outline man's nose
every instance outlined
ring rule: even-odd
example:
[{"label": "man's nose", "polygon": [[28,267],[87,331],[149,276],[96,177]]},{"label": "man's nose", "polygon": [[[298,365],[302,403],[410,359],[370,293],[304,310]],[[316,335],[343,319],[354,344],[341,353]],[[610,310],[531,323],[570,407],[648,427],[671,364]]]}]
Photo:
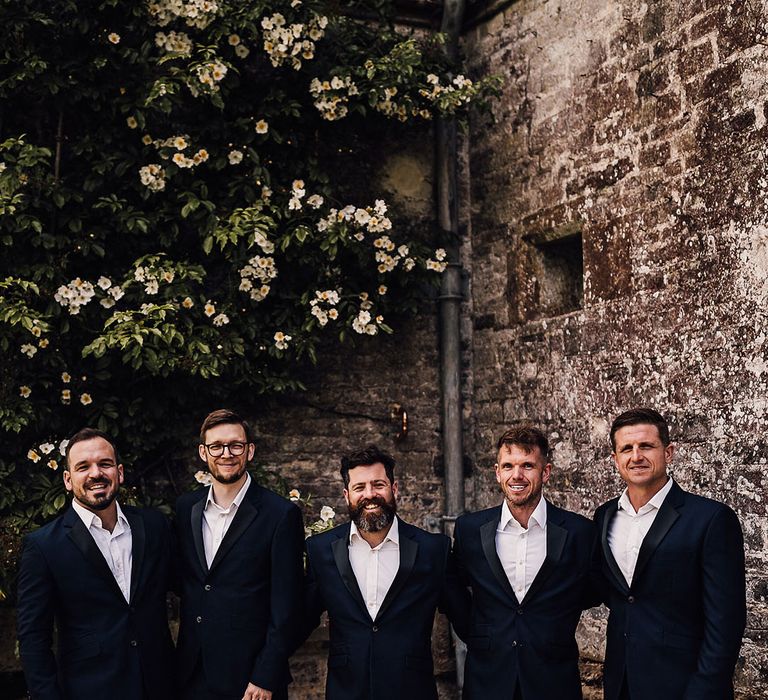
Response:
[{"label": "man's nose", "polygon": [[639,447],[635,446],[632,450],[632,460],[636,462],[641,460],[642,459],[642,455],[640,450]]},{"label": "man's nose", "polygon": [[519,466],[515,466],[512,470],[512,476],[514,480],[522,480],[524,477],[524,471],[523,467]]}]

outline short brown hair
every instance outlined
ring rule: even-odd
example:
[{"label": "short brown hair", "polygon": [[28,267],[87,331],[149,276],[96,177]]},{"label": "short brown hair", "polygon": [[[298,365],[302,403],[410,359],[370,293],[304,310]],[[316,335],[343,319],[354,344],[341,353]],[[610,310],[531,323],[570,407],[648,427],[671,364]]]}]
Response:
[{"label": "short brown hair", "polygon": [[350,470],[358,466],[365,466],[380,463],[384,466],[386,475],[390,483],[394,483],[395,479],[394,475],[395,461],[391,455],[380,449],[376,445],[372,444],[362,449],[344,455],[341,459],[340,473],[342,477],[345,489],[349,484],[349,474]]},{"label": "short brown hair", "polygon": [[507,429],[500,437],[497,442],[497,453],[503,445],[517,445],[523,448],[526,452],[530,452],[534,447],[538,447],[545,460],[549,460],[549,446],[547,438],[542,431],[531,425],[521,425]]},{"label": "short brown hair", "polygon": [[70,452],[73,446],[78,443],[97,438],[101,438],[110,444],[113,450],[116,464],[120,464],[117,447],[111,437],[101,430],[89,427],[85,427],[80,430],[70,437],[65,449],[65,459],[64,470],[69,472],[69,458]]},{"label": "short brown hair", "polygon": [[205,444],[205,435],[208,430],[218,425],[227,424],[237,424],[243,427],[246,436],[246,440],[249,444],[253,442],[253,436],[249,425],[240,415],[229,409],[217,409],[207,415],[201,426],[199,438],[201,444]]},{"label": "short brown hair", "polygon": [[657,428],[661,442],[665,447],[669,445],[670,441],[669,427],[664,417],[658,412],[650,408],[645,407],[628,410],[624,412],[615,418],[612,424],[610,432],[610,439],[613,451],[616,449],[615,435],[618,430],[624,427],[643,424],[653,425]]}]

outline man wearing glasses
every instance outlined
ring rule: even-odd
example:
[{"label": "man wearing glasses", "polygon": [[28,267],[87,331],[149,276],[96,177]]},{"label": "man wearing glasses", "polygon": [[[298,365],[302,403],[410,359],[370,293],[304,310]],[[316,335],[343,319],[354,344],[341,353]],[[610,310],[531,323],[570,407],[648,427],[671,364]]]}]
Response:
[{"label": "man wearing glasses", "polygon": [[303,533],[301,512],[295,505],[255,483],[245,468],[256,451],[248,424],[234,412],[222,408],[208,415],[200,428],[199,454],[212,476],[210,486],[179,497],[176,508],[180,555],[181,618],[178,643],[179,681],[184,700],[277,700],[287,697],[289,651],[294,630],[301,620]]}]

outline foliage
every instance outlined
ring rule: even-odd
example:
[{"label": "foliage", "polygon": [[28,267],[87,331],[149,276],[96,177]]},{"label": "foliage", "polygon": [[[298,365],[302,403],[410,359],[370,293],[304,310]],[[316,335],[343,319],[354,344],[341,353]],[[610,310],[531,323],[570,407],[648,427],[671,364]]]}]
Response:
[{"label": "foliage", "polygon": [[296,370],[335,340],[349,343],[392,330],[388,320],[418,307],[426,283],[435,281],[444,264],[438,240],[411,240],[395,227],[383,200],[341,201],[336,155],[355,149],[353,133],[365,124],[381,130],[387,122],[426,122],[438,113],[463,115],[470,102],[481,104],[496,88],[492,79],[473,83],[444,62],[440,37],[411,35],[395,28],[389,2],[370,3],[378,18],[355,19],[318,0],[154,0],[130,3],[113,0],[0,0],[0,348],[4,354],[0,387],[0,515],[13,513],[13,525],[23,530],[55,513],[63,502],[59,476],[61,440],[86,423],[115,435],[139,484],[167,470],[194,438],[192,431],[209,409],[224,404],[247,408],[265,394],[302,388]]}]

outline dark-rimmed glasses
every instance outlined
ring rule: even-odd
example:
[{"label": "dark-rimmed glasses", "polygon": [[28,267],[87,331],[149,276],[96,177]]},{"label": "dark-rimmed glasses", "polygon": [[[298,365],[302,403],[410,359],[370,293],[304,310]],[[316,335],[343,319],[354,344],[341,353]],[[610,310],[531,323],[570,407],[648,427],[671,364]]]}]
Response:
[{"label": "dark-rimmed glasses", "polygon": [[241,456],[245,451],[247,443],[241,442],[233,442],[231,443],[218,443],[204,444],[204,446],[208,452],[212,457],[218,457],[223,455],[225,449],[228,449],[230,456]]}]

